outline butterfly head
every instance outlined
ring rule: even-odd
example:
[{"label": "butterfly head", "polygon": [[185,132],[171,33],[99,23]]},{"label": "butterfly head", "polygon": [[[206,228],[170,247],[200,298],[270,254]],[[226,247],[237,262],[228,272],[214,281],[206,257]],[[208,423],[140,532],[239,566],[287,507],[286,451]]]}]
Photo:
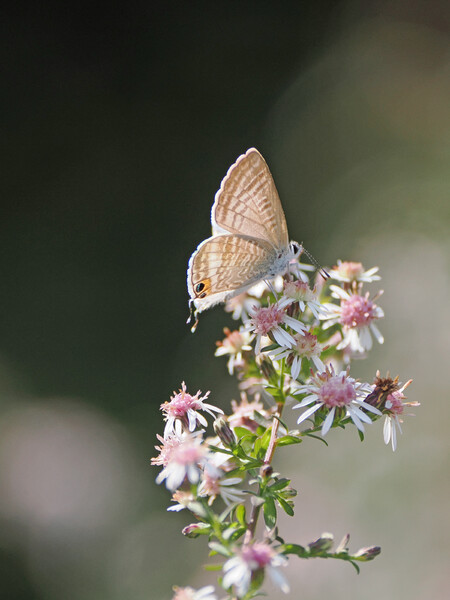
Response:
[{"label": "butterfly head", "polygon": [[289,249],[292,256],[292,258],[296,258],[297,259],[300,257],[304,250],[302,245],[294,241],[289,242]]}]

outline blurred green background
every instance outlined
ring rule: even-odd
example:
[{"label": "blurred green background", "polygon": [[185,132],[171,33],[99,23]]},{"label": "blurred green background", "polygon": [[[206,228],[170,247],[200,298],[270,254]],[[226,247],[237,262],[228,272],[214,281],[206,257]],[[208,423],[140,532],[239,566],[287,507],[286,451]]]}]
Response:
[{"label": "blurred green background", "polygon": [[[376,369],[415,379],[408,397],[423,404],[406,423],[396,454],[383,445],[381,423],[371,428],[363,445],[352,431],[329,433],[330,449],[313,441],[279,452],[277,465],[300,491],[295,518],[281,522],[291,542],[307,543],[328,529],[339,537],[351,532],[351,548],[380,544],[384,552],[357,577],[348,565],[291,561],[286,573],[296,598],[415,600],[448,598],[449,480],[449,384],[447,378],[449,348],[450,104],[450,9],[446,1],[188,2],[146,1],[100,6],[88,2],[11,4],[1,12],[2,105],[0,113],[3,151],[0,238],[0,598],[11,600],[170,600],[172,584],[200,587],[213,578],[199,567],[208,557],[205,542],[184,539],[180,531],[190,517],[166,513],[169,492],[153,483],[157,472],[148,462],[162,425],[158,407],[185,379],[190,390],[211,390],[211,399],[226,410],[238,391],[222,359],[213,359],[214,343],[231,319],[219,308],[205,315],[195,336],[188,331],[185,274],[189,255],[210,232],[209,213],[215,192],[231,163],[250,146],[256,146],[269,162],[284,206],[291,236],[304,244],[322,264],[331,265],[339,258],[381,267],[385,320],[379,325],[387,342],[352,367],[352,375],[371,381]],[[281,597],[269,584],[269,598]]]}]

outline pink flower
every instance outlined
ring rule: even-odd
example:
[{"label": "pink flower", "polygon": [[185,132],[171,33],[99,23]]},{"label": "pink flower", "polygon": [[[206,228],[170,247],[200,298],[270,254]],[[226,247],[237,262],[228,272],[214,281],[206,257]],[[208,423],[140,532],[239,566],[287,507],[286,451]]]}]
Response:
[{"label": "pink flower", "polygon": [[220,496],[227,505],[236,502],[242,502],[245,495],[244,491],[234,487],[242,482],[242,478],[236,477],[224,478],[222,472],[221,474],[216,470],[212,472],[210,469],[205,469],[202,476],[202,480],[198,490],[199,496],[209,496],[208,505],[212,505],[216,497]]},{"label": "pink flower", "polygon": [[227,364],[230,375],[233,374],[234,368],[237,366],[241,366],[244,364],[243,357],[243,352],[253,350],[250,344],[252,337],[249,332],[243,329],[231,331],[227,328],[224,328],[224,332],[226,336],[222,342],[216,342],[217,346],[215,356],[231,355]]},{"label": "pink flower", "polygon": [[419,406],[419,402],[403,402],[407,398],[402,392],[413,382],[410,380],[399,389],[388,395],[385,402],[383,412],[386,416],[383,428],[383,434],[385,443],[387,444],[391,441],[393,451],[395,451],[397,446],[397,431],[402,434],[401,424],[403,421],[401,417],[404,413],[405,406]]},{"label": "pink flower", "polygon": [[253,573],[260,571],[267,571],[273,582],[285,593],[289,593],[289,586],[287,581],[282,574],[278,571],[278,567],[287,565],[287,558],[277,552],[266,543],[257,542],[253,544],[244,546],[239,554],[229,559],[223,566],[224,576],[222,585],[226,589],[236,586],[236,595],[240,598],[248,592],[251,582]]},{"label": "pink flower", "polygon": [[178,394],[174,393],[170,401],[163,403],[160,407],[164,414],[164,418],[166,422],[164,433],[165,438],[175,433],[179,436],[184,429],[194,431],[198,423],[206,427],[208,422],[205,417],[197,411],[203,410],[212,416],[216,413],[223,414],[222,410],[210,404],[203,402],[209,395],[209,390],[205,395],[200,397],[201,392],[199,390],[195,396],[191,396],[186,390],[185,382],[182,382],[182,389],[180,389]]},{"label": "pink flower", "polygon": [[241,401],[239,404],[234,400],[231,401],[232,410],[233,412],[228,419],[229,424],[232,428],[239,427],[244,427],[254,432],[256,431],[258,424],[253,416],[255,412],[263,413],[264,409],[264,405],[257,399],[249,402],[246,395],[243,391],[241,394]]},{"label": "pink flower", "polygon": [[323,345],[319,343],[316,336],[307,331],[303,335],[297,334],[294,335],[295,345],[291,348],[285,346],[270,352],[270,355],[277,360],[287,357],[287,364],[291,366],[291,378],[297,379],[300,372],[303,358],[309,360],[313,363],[317,370],[321,371],[325,371],[325,366],[320,358],[323,349]]},{"label": "pink flower", "polygon": [[[159,484],[165,480],[166,487],[170,490],[173,491],[180,487],[186,478],[192,484],[196,484],[200,479],[202,470],[208,462],[211,456],[206,445],[202,444],[202,432],[197,432],[192,434],[185,432],[178,436],[170,436],[164,440],[164,456],[165,466],[156,479],[156,483]],[[156,464],[155,458],[153,463]]]},{"label": "pink flower", "polygon": [[285,282],[283,296],[278,303],[280,307],[286,307],[293,303],[298,303],[301,311],[303,312],[308,307],[316,318],[319,318],[319,315],[325,313],[326,310],[317,299],[316,290],[311,290],[308,283],[298,280],[296,281],[289,281]]},{"label": "pink flower", "polygon": [[287,326],[301,334],[306,330],[306,326],[301,322],[287,315],[284,309],[283,310],[277,303],[261,308],[254,307],[252,311],[251,318],[246,325],[248,329],[256,334],[256,340],[255,353],[259,355],[261,347],[261,338],[269,336],[273,338],[280,346],[285,346],[292,347],[295,343],[294,337],[281,326],[283,325]]},{"label": "pink flower", "polygon": [[381,278],[377,273],[379,269],[377,266],[365,271],[362,263],[342,261],[338,260],[336,265],[329,273],[331,278],[342,282],[349,283],[356,281],[357,282],[371,282],[380,280]]},{"label": "pink flower", "polygon": [[217,600],[217,597],[214,591],[214,587],[211,585],[209,585],[196,590],[190,587],[185,587],[181,588],[176,586],[174,588],[175,594],[171,600]]},{"label": "pink flower", "polygon": [[326,435],[333,424],[336,413],[349,417],[360,431],[364,431],[364,423],[372,424],[369,416],[361,410],[362,408],[381,416],[380,411],[364,401],[367,391],[371,389],[369,385],[359,383],[348,375],[346,371],[336,374],[331,366],[322,373],[317,373],[311,377],[310,383],[298,387],[295,394],[308,394],[301,402],[293,407],[293,409],[304,407],[313,404],[298,418],[297,423],[301,423],[321,408],[327,409],[328,413],[322,424],[321,435]]},{"label": "pink flower", "polygon": [[369,299],[369,295],[362,296],[358,294],[349,293],[338,286],[332,285],[330,287],[333,296],[341,301],[340,305],[330,303],[324,304],[328,311],[325,315],[321,315],[320,319],[328,321],[324,325],[324,330],[338,323],[342,326],[344,336],[341,342],[338,344],[337,349],[343,349],[349,347],[352,351],[361,353],[372,348],[372,333],[380,344],[384,342],[384,338],[376,326],[374,321],[383,317],[384,313],[382,309],[376,305],[374,301]]}]

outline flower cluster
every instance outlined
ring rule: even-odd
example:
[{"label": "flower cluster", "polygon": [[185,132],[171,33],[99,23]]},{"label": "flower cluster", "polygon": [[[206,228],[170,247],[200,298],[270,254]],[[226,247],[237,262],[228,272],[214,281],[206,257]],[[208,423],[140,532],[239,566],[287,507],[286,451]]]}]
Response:
[{"label": "flower cluster", "polygon": [[[361,382],[350,374],[352,359],[366,357],[375,340],[381,344],[385,341],[377,324],[385,314],[377,303],[383,291],[370,294],[364,287],[380,280],[377,267],[365,270],[361,263],[338,261],[327,280],[317,279],[312,287],[306,274],[309,265],[294,264],[287,275],[258,285],[228,301],[225,308],[239,324],[235,329],[224,328],[225,337],[217,343],[216,356],[227,356],[228,373],[237,376],[241,400],[232,400],[230,413],[226,417],[221,409],[207,402],[210,392],[191,395],[183,381],[180,390],[160,406],[165,422],[164,435],[158,436],[157,455],[151,463],[163,468],[156,479],[172,492],[173,505],[167,510],[190,512],[196,520],[182,529],[186,537],[208,536],[211,553],[222,559],[219,583],[229,598],[248,600],[258,595],[266,574],[287,594],[290,588],[282,571],[291,555],[306,559],[320,556],[348,561],[358,570],[357,563],[372,560],[381,552],[377,546],[363,548],[351,554],[348,549],[348,535],[332,552],[333,536],[327,533],[305,546],[283,541],[277,530],[277,511],[282,510],[292,517],[296,492],[288,479],[273,471],[271,464],[275,449],[329,434],[331,429],[353,429],[363,441],[365,428],[384,417],[383,438],[395,451],[405,408],[419,403],[406,401],[405,391],[412,381],[401,384],[398,379],[376,373],[373,383]],[[196,590],[189,587],[175,589],[174,600],[214,600],[218,597],[212,585]],[[298,429],[288,430],[289,415],[282,412],[291,401]],[[261,538],[256,536],[256,525],[260,516],[266,525]],[[214,436],[206,434],[209,426],[213,428]]]}]

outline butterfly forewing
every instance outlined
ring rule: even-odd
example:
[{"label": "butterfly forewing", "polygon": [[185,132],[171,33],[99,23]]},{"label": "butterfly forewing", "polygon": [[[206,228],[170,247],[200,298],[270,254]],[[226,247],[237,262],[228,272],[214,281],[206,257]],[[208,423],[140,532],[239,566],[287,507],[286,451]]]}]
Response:
[{"label": "butterfly forewing", "polygon": [[270,243],[258,239],[237,235],[218,235],[205,240],[198,248],[191,258],[188,273],[188,286],[191,297],[196,299],[196,305],[200,311],[244,290],[266,276],[274,260],[274,250]]},{"label": "butterfly forewing", "polygon": [[275,248],[286,248],[289,242],[286,222],[281,203],[272,176],[266,163],[261,155],[256,149],[252,148],[238,158],[235,164],[231,166],[216,195],[215,202],[212,209],[212,217],[213,229],[216,224],[222,231],[253,237],[267,241]]}]

